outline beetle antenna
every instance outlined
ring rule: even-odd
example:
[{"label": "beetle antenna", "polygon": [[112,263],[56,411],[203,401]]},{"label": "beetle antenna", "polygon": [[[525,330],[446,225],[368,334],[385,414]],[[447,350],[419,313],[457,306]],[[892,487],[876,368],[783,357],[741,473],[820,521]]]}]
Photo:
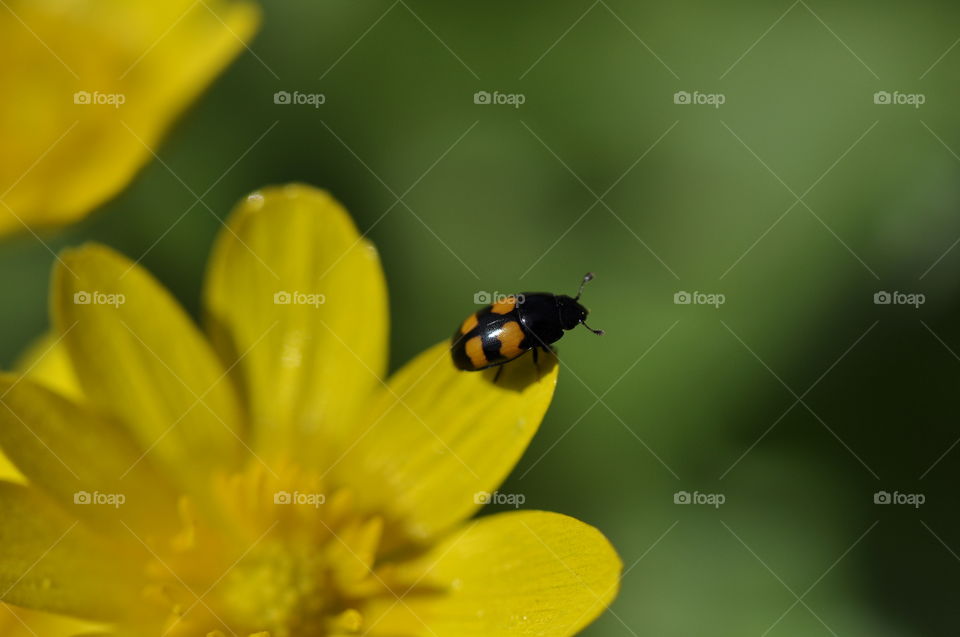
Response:
[{"label": "beetle antenna", "polygon": [[594,329],[589,327],[585,322],[581,321],[580,323],[587,329],[595,334],[601,336],[605,334],[604,330],[600,329]]},{"label": "beetle antenna", "polygon": [[594,278],[594,273],[589,272],[584,275],[583,279],[579,287],[578,292],[574,300],[578,300],[582,294],[585,284],[590,281]]}]

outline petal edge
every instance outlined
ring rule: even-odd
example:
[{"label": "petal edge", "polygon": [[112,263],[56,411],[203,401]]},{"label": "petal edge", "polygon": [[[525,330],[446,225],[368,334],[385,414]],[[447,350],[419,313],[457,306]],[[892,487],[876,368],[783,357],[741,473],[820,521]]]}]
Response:
[{"label": "petal edge", "polygon": [[577,633],[604,611],[617,595],[622,563],[609,541],[595,528],[568,516],[543,511],[522,511],[494,515],[479,519],[449,537],[415,562],[399,566],[396,576],[423,586],[439,587],[448,591],[445,595],[411,593],[404,603],[376,602],[367,610],[373,634],[427,634],[445,637],[565,636]]}]

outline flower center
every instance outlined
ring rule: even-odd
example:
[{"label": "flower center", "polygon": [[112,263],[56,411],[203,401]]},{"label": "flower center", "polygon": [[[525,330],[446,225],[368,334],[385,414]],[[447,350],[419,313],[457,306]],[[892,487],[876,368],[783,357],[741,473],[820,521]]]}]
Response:
[{"label": "flower center", "polygon": [[290,469],[280,474],[268,474],[263,468],[252,466],[244,472],[215,480],[210,502],[201,507],[185,496],[181,502],[182,531],[168,542],[165,550],[158,550],[148,570],[153,582],[149,592],[167,608],[163,629],[168,637],[235,634],[239,637],[317,637],[358,633],[363,626],[359,608],[364,599],[388,592],[383,581],[373,571],[383,525],[380,517],[359,515],[353,507],[351,493],[341,490],[327,494],[319,480]]},{"label": "flower center", "polygon": [[266,628],[273,637],[312,637],[322,635],[324,613],[331,597],[325,575],[327,565],[317,551],[308,546],[291,545],[281,541],[265,540],[262,545],[243,558],[226,576],[219,596],[228,615],[238,626]]}]

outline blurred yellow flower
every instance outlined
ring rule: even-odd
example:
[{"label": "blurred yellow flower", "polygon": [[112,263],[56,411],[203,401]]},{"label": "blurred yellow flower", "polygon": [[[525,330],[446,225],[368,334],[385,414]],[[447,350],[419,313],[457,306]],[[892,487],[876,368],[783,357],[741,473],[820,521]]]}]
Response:
[{"label": "blurred yellow flower", "polygon": [[146,161],[175,116],[196,97],[242,48],[256,29],[260,12],[253,3],[227,0],[8,0],[0,4],[0,81],[5,99],[0,100],[0,139],[4,140],[0,163],[0,233],[64,223],[78,219],[122,189]]},{"label": "blurred yellow flower", "polygon": [[106,247],[90,245],[64,253],[51,285],[54,335],[31,354],[22,374],[0,377],[0,445],[22,475],[21,483],[0,480],[0,591],[9,604],[104,623],[114,635],[310,637],[316,635],[447,636],[572,635],[606,609],[617,593],[622,563],[608,541],[594,528],[562,514],[524,510],[471,519],[512,469],[536,431],[553,396],[558,373],[555,358],[543,363],[540,377],[526,358],[508,366],[496,384],[491,373],[460,373],[450,364],[447,339],[417,356],[386,381],[388,318],[386,288],[377,253],[338,204],[323,191],[292,184],[252,194],[237,208],[214,248],[205,289],[206,336],[149,273]]}]

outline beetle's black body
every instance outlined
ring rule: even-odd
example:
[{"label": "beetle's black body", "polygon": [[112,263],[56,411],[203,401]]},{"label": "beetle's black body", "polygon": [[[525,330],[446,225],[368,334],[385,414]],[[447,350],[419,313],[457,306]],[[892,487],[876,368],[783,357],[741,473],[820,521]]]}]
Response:
[{"label": "beetle's black body", "polygon": [[[535,361],[539,349],[550,350],[550,345],[560,339],[566,331],[584,323],[589,311],[579,303],[580,292],[576,297],[540,292],[533,292],[504,297],[469,316],[454,333],[451,343],[451,353],[454,364],[458,369],[466,371],[477,371],[505,364],[532,349]],[[589,274],[584,277],[580,290],[593,277]],[[603,332],[586,328],[598,334]]]}]

